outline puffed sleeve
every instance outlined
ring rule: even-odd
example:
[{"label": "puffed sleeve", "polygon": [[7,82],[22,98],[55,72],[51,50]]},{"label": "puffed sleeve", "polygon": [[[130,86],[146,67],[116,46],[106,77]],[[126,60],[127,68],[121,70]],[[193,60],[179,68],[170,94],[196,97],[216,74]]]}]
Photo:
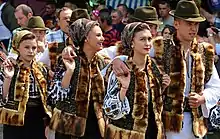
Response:
[{"label": "puffed sleeve", "polygon": [[53,78],[49,86],[48,93],[48,103],[49,105],[53,105],[56,104],[57,101],[62,101],[66,99],[68,95],[68,94],[70,91],[71,86],[70,84],[68,88],[63,88],[61,84],[62,80],[62,79],[64,76],[66,69],[65,71],[64,65],[59,65],[59,67],[57,67]]},{"label": "puffed sleeve", "polygon": [[111,72],[108,79],[107,91],[106,95],[104,99],[104,102],[103,107],[105,115],[110,118],[114,120],[120,119],[121,118],[125,115],[129,114],[130,110],[129,102],[128,101],[127,96],[122,102],[120,99],[120,94],[119,96],[120,90],[120,89],[118,85],[118,81],[114,73],[112,72]]}]

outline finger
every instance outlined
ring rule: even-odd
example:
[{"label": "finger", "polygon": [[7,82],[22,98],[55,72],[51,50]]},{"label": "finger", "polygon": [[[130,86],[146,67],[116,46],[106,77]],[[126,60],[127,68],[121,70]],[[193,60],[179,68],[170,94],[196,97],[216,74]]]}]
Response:
[{"label": "finger", "polygon": [[118,69],[114,68],[113,67],[113,72],[114,72],[116,76],[120,76],[120,71]]},{"label": "finger", "polygon": [[126,75],[130,72],[128,68],[125,64],[121,64],[121,69],[123,73],[121,73]]}]

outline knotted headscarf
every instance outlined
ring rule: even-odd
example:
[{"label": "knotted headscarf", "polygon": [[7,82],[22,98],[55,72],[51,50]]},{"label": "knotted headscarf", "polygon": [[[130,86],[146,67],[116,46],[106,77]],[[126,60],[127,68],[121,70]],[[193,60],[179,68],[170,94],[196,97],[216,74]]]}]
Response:
[{"label": "knotted headscarf", "polygon": [[75,46],[79,48],[79,47],[83,47],[81,46],[80,46],[82,42],[88,34],[91,29],[96,25],[99,26],[99,23],[94,21],[89,20],[85,18],[80,18],[82,19],[79,19],[72,23],[70,27],[70,30],[69,30],[71,38]]},{"label": "knotted headscarf", "polygon": [[138,22],[132,22],[134,23],[127,24],[124,29],[121,35],[121,39],[122,47],[123,47],[122,50],[123,54],[129,55],[130,57],[132,50],[132,40],[133,40],[136,28],[141,25],[145,28],[143,29],[147,29],[150,30],[150,28],[146,23]]},{"label": "knotted headscarf", "polygon": [[12,42],[12,45],[13,49],[17,51],[18,48],[23,37],[29,34],[33,34],[33,33],[27,30],[22,30],[18,32],[14,35]]}]

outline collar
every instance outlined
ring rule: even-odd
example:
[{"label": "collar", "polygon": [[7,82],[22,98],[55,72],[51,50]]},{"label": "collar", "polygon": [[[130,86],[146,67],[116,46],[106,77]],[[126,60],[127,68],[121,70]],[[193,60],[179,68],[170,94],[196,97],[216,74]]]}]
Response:
[{"label": "collar", "polygon": [[0,11],[1,11],[6,3],[7,2],[5,2],[1,4],[0,7]]}]

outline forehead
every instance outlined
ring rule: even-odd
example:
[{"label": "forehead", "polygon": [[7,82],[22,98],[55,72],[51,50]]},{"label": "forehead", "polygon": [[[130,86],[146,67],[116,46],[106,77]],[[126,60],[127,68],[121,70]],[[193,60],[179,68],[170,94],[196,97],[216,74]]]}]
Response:
[{"label": "forehead", "polygon": [[72,12],[72,10],[68,9],[66,10],[64,10],[60,12],[60,17],[66,17],[71,16]]},{"label": "forehead", "polygon": [[37,42],[36,39],[28,39],[26,40],[25,40],[21,42],[20,43],[19,47],[26,46],[37,46]]},{"label": "forehead", "polygon": [[159,7],[162,8],[167,8],[168,7],[167,3],[163,4],[159,4]]},{"label": "forehead", "polygon": [[96,25],[91,29],[90,33],[91,32],[96,33],[102,33],[102,31],[100,27]]},{"label": "forehead", "polygon": [[117,11],[113,11],[111,14],[111,15],[118,16],[118,15]]},{"label": "forehead", "polygon": [[20,9],[15,12],[15,16],[19,17],[20,16],[25,16],[22,10]]},{"label": "forehead", "polygon": [[134,37],[152,37],[150,30],[146,29],[142,30],[138,32],[136,32]]}]

